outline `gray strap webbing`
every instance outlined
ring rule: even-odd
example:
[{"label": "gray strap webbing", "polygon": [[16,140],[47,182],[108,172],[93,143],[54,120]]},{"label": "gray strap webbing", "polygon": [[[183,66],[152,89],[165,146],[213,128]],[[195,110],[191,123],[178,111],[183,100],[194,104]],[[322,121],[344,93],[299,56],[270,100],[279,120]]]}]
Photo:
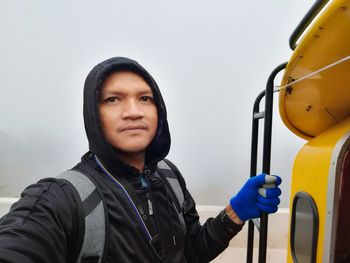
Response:
[{"label": "gray strap webbing", "polygon": [[[176,175],[169,165],[163,160],[159,162],[158,162],[157,166],[161,174],[164,175],[173,191],[180,206],[181,210],[178,214],[180,221],[180,222],[185,233],[187,232],[187,229],[183,213],[183,208],[185,199],[184,198],[184,194]],[[175,209],[177,211],[176,206]]]},{"label": "gray strap webbing", "polygon": [[101,263],[104,250],[105,236],[105,214],[103,202],[95,185],[89,177],[77,171],[67,170],[57,177],[69,181],[76,189],[82,201],[85,214],[85,231],[83,243],[80,253],[78,257],[77,263],[86,262],[92,262]]}]

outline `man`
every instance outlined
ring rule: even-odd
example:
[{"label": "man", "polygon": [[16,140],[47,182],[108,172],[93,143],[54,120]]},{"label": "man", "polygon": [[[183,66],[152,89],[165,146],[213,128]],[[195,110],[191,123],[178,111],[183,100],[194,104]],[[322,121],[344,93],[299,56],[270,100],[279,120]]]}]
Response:
[{"label": "man", "polygon": [[[165,105],[157,85],[149,73],[136,62],[127,58],[118,57],[109,59],[95,66],[87,77],[84,89],[84,120],[90,150],[73,169],[92,177],[104,197],[107,214],[106,221],[108,229],[102,262],[207,262],[213,259],[227,247],[231,238],[240,231],[245,220],[260,216],[261,212],[275,212],[279,203],[280,190],[277,186],[281,183],[280,177],[260,175],[248,181],[239,193],[230,200],[230,204],[215,218],[208,219],[204,225],[200,225],[194,201],[186,188],[185,182],[178,169],[171,163],[167,161],[180,184],[185,199],[181,207],[184,223],[179,216],[172,198],[172,190],[167,187],[164,177],[157,175],[157,164],[167,156],[170,146],[170,135],[167,122]],[[40,181],[24,190],[20,199],[2,219],[0,223],[0,262],[38,263],[43,262],[76,262],[84,236],[84,219],[81,212],[81,201],[74,187],[64,179],[49,178]],[[265,184],[276,184],[276,187],[264,190],[261,186]],[[147,236],[152,229],[156,233],[149,241]]]}]

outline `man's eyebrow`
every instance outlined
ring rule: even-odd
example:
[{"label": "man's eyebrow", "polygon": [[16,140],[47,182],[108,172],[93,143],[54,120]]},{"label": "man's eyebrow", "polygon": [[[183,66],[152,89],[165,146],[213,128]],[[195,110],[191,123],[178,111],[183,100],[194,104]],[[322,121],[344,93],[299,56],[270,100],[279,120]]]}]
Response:
[{"label": "man's eyebrow", "polygon": [[124,93],[126,92],[116,91],[112,89],[108,89],[104,90],[101,94],[110,94],[117,95],[121,95],[126,94]]},{"label": "man's eyebrow", "polygon": [[149,87],[144,87],[140,88],[140,89],[138,93],[149,93],[153,94],[153,90]]},{"label": "man's eyebrow", "polygon": [[153,92],[151,91],[141,91],[139,92],[138,93],[138,94],[147,95],[153,95]]}]

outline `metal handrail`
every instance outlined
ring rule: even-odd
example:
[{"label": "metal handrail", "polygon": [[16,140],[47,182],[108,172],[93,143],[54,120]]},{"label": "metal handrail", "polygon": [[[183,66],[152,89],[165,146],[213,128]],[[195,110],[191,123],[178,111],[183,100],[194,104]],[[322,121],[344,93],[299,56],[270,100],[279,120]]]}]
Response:
[{"label": "metal handrail", "polygon": [[[265,100],[265,109],[264,130],[263,153],[263,167],[262,169],[263,173],[270,174],[271,154],[272,125],[273,105],[274,81],[277,74],[282,70],[286,68],[288,62],[285,62],[276,67],[269,76],[266,87]],[[259,263],[266,263],[267,234],[268,226],[268,217],[267,213],[262,213],[260,220],[260,228],[259,251]]]},{"label": "metal handrail", "polygon": [[[259,115],[264,115],[265,118],[265,113],[260,111],[259,107],[261,99],[265,96],[265,91],[264,89],[257,97],[254,103],[253,110],[252,123],[252,127],[251,150],[250,173],[250,177],[256,176],[257,172],[257,157],[258,141],[259,119],[261,119],[255,116]],[[248,225],[248,232],[247,249],[247,253],[246,262],[248,263],[252,263],[253,261],[253,257],[254,235],[254,222],[251,220],[249,220]]]},{"label": "metal handrail", "polygon": [[289,45],[292,50],[295,50],[296,46],[297,46],[296,43],[300,37],[318,14],[322,9],[329,1],[330,0],[317,0],[312,6],[300,22],[291,35],[289,39]]},{"label": "metal handrail", "polygon": [[[250,177],[256,176],[257,170],[257,161],[258,139],[259,119],[264,118],[264,126],[263,149],[263,163],[262,172],[270,175],[271,151],[272,123],[273,107],[274,80],[277,74],[282,70],[286,68],[287,62],[285,62],[275,68],[270,75],[267,82],[265,91],[261,92],[256,99],[253,108],[252,138],[251,147],[251,158]],[[268,217],[267,213],[262,213],[260,220],[259,251],[259,263],[266,263],[267,238],[268,222]],[[253,257],[254,228],[253,222],[250,219],[248,227],[247,262],[248,263],[252,263]],[[265,113],[259,112],[259,105],[261,100],[265,95]]]}]

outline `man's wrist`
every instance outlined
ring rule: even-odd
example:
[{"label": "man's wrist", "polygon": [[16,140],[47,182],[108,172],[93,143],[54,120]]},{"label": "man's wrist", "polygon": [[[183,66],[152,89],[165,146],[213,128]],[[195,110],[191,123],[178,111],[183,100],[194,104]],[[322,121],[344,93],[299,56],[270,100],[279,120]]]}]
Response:
[{"label": "man's wrist", "polygon": [[243,225],[244,223],[244,221],[242,221],[233,209],[229,203],[225,208],[225,211],[229,218],[235,223],[239,225]]}]

